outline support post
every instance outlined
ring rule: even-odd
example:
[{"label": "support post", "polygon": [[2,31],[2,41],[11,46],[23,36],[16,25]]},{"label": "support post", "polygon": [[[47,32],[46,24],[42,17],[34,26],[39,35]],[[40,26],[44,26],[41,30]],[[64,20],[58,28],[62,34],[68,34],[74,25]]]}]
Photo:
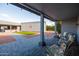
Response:
[{"label": "support post", "polygon": [[20,32],[20,26],[17,26],[17,32]]},{"label": "support post", "polygon": [[57,33],[57,21],[55,21],[55,36]]},{"label": "support post", "polygon": [[10,33],[12,29],[12,26],[10,26]]},{"label": "support post", "polygon": [[41,14],[40,26],[40,37],[42,41],[41,44],[42,46],[46,46],[44,35],[44,16],[45,15]]}]

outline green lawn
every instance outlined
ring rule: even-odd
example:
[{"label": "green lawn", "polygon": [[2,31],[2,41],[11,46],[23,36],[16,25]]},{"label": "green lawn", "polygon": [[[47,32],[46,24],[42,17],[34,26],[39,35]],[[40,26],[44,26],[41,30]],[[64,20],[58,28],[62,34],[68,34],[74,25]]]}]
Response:
[{"label": "green lawn", "polygon": [[18,34],[30,35],[35,35],[37,33],[33,32],[15,32]]}]

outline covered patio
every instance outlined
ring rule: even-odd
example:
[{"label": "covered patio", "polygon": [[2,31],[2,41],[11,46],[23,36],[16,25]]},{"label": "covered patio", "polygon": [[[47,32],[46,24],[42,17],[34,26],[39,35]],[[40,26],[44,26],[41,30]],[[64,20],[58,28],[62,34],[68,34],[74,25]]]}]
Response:
[{"label": "covered patio", "polygon": [[[41,44],[43,47],[47,45],[46,44],[44,34],[44,18],[46,18],[55,22],[55,34],[57,31],[57,23],[59,20],[60,17],[62,22],[61,27],[61,34],[62,36],[64,32],[73,33],[78,35],[76,35],[77,37],[77,43],[79,43],[79,38],[78,40],[79,36],[79,32],[78,34],[79,30],[79,24],[78,26],[79,22],[79,11],[78,13],[79,9],[79,4],[77,3],[57,3],[59,4],[53,3],[43,3],[45,4],[41,3],[15,3],[17,4],[13,3],[12,4],[21,8],[27,10],[40,16],[40,32]],[[56,40],[55,38],[54,40]]]}]

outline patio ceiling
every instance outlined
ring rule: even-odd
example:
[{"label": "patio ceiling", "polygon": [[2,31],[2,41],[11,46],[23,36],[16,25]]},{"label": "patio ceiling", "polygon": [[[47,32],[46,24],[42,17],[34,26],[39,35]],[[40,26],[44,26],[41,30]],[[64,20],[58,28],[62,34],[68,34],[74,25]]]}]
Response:
[{"label": "patio ceiling", "polygon": [[[68,19],[74,17],[79,16],[79,4],[77,3],[22,3],[18,4],[13,4],[24,9],[27,9],[30,11],[31,11],[39,15],[40,15],[40,12],[44,14],[46,18],[50,19],[51,20],[57,20],[58,18],[62,18],[63,20]],[[31,8],[28,8],[29,6]],[[27,7],[27,8],[26,8],[26,7]]]}]

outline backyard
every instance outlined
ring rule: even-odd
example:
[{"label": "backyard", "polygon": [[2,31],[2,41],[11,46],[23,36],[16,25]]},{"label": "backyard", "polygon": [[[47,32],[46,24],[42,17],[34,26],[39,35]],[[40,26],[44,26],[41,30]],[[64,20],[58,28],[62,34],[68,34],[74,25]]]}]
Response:
[{"label": "backyard", "polygon": [[[40,40],[41,42],[40,35],[36,35],[36,32],[20,32],[12,33],[2,32],[4,33],[0,33],[0,44],[1,42],[0,46],[1,50],[0,48],[0,55],[44,55],[44,53],[45,55],[44,50],[41,49],[39,45]],[[17,35],[17,33],[18,33],[18,34]],[[28,51],[29,51],[29,52],[28,53]],[[39,53],[39,51],[40,51],[40,52]]]}]

